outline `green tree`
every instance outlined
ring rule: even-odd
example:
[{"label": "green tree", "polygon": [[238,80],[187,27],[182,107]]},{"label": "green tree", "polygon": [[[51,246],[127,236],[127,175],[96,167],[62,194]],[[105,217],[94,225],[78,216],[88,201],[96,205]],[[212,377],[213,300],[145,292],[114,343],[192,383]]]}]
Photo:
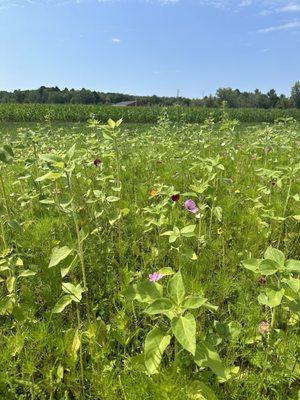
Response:
[{"label": "green tree", "polygon": [[291,102],[294,107],[299,108],[300,108],[300,81],[297,81],[293,86],[291,90]]}]

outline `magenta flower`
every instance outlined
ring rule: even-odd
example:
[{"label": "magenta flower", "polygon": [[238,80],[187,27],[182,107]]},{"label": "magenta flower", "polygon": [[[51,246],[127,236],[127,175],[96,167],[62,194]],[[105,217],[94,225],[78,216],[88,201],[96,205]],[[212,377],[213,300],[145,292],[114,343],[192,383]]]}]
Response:
[{"label": "magenta flower", "polygon": [[101,159],[97,158],[96,158],[93,163],[95,163],[93,164],[97,167],[100,163],[102,163]]},{"label": "magenta flower", "polygon": [[193,200],[189,199],[184,202],[184,206],[189,212],[194,213],[194,214],[198,212],[199,209],[198,208]]},{"label": "magenta flower", "polygon": [[154,272],[154,273],[149,275],[148,277],[149,281],[154,282],[155,282],[163,278],[164,276],[165,275],[158,272]]}]

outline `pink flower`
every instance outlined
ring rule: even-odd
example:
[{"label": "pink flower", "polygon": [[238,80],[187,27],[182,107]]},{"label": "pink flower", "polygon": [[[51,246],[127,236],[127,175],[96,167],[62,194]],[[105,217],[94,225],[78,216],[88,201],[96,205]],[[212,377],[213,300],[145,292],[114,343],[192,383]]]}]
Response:
[{"label": "pink flower", "polygon": [[190,199],[189,199],[184,202],[184,206],[189,212],[194,213],[194,214],[198,212],[199,210],[194,201]]},{"label": "pink flower", "polygon": [[154,272],[154,273],[149,275],[148,279],[150,280],[148,281],[155,282],[163,278],[164,276],[165,275],[158,272]]}]

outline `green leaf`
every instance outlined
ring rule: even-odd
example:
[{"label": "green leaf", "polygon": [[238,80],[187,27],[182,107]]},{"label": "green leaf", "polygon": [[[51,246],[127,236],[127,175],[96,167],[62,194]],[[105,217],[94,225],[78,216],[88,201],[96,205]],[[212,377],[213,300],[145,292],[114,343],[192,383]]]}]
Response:
[{"label": "green leaf", "polygon": [[110,128],[114,129],[116,125],[116,122],[111,119],[110,117],[107,122],[107,124],[108,124]]},{"label": "green leaf", "polygon": [[80,284],[76,285],[76,286],[71,283],[67,282],[68,283],[63,282],[62,285],[62,290],[66,293],[70,295],[73,301],[77,302],[77,303],[81,301],[82,297],[82,294],[84,291]]},{"label": "green leaf", "polygon": [[194,381],[189,385],[188,392],[188,400],[218,400],[215,394],[207,385],[200,381]]},{"label": "green leaf", "polygon": [[7,221],[7,224],[14,230],[18,232],[21,232],[22,231],[22,227],[20,223],[16,220],[11,220]]},{"label": "green leaf", "polygon": [[252,259],[247,259],[242,261],[241,263],[243,266],[245,268],[254,272],[259,272],[259,266],[262,260],[261,259],[257,259],[251,258]]},{"label": "green leaf", "polygon": [[185,299],[182,305],[183,308],[186,309],[196,309],[200,307],[205,303],[206,303],[207,299],[203,297],[198,295],[194,295],[186,298]]},{"label": "green leaf", "polygon": [[37,273],[31,270],[27,269],[20,273],[18,277],[20,278],[21,277],[25,277],[37,275],[35,274]]},{"label": "green leaf", "polygon": [[66,246],[64,246],[60,248],[58,247],[56,247],[53,249],[50,261],[48,268],[49,268],[53,267],[57,265],[63,260],[70,255],[72,251],[73,250]]},{"label": "green leaf", "polygon": [[6,144],[6,145],[3,146],[3,148],[9,155],[9,156],[13,158],[14,157],[14,153],[12,148],[11,146]]},{"label": "green leaf", "polygon": [[161,314],[163,314],[171,310],[173,306],[172,302],[167,298],[162,298],[154,300],[145,310],[145,312],[150,315]]},{"label": "green leaf", "polygon": [[47,180],[55,181],[55,180],[59,179],[62,175],[62,173],[60,172],[54,172],[50,171],[44,175],[35,179],[36,182],[41,182]]},{"label": "green leaf", "polygon": [[149,374],[153,374],[158,372],[159,365],[160,365],[163,353],[169,344],[171,337],[170,335],[166,335],[158,328],[154,328],[147,334],[145,342],[145,351],[144,355],[145,365],[147,370]]},{"label": "green leaf", "polygon": [[262,261],[259,266],[259,270],[262,275],[266,275],[266,276],[275,274],[278,270],[279,268],[279,266],[277,262],[270,259],[266,259]]},{"label": "green leaf", "polygon": [[297,293],[300,291],[300,279],[294,278],[291,278],[287,279],[282,279],[282,283],[283,282],[289,286],[291,290]]},{"label": "green leaf", "polygon": [[166,267],[162,268],[157,272],[164,275],[165,276],[175,275],[174,274],[174,272],[171,267]]},{"label": "green leaf", "polygon": [[155,282],[145,281],[147,282],[142,282],[138,284],[135,284],[126,289],[122,294],[130,300],[136,300],[143,303],[146,302],[146,303],[162,297],[163,291],[163,287],[159,284]]},{"label": "green leaf", "polygon": [[172,300],[178,305],[180,305],[184,299],[185,295],[185,290],[183,282],[181,273],[177,272],[170,280],[168,286],[168,292]]},{"label": "green leaf", "polygon": [[275,261],[280,267],[284,265],[285,259],[285,255],[279,250],[270,246],[269,246],[265,252],[264,254],[264,258],[267,259]]},{"label": "green leaf", "polygon": [[276,291],[272,289],[266,289],[265,293],[263,293],[258,296],[258,300],[260,304],[266,305],[271,308],[273,308],[279,306],[281,303],[285,290],[283,289]]},{"label": "green leaf", "polygon": [[217,376],[222,378],[226,380],[229,378],[228,374],[221,360],[219,355],[215,349],[212,345],[205,341],[197,345],[196,351],[195,355],[194,360],[197,365],[201,367],[207,367],[211,369]]},{"label": "green leaf", "polygon": [[183,348],[190,352],[193,355],[195,355],[196,347],[196,323],[195,319],[193,315],[188,313],[183,316],[173,318],[171,322],[172,331],[176,338]]},{"label": "green leaf", "polygon": [[184,236],[185,237],[191,237],[195,235],[194,233],[196,226],[194,223],[193,225],[189,225],[185,227],[180,230],[180,234]]},{"label": "green leaf", "polygon": [[71,295],[64,295],[56,304],[52,312],[55,313],[61,313],[72,301],[73,300]]},{"label": "green leaf", "polygon": [[300,260],[290,259],[286,261],[286,270],[290,272],[293,272],[300,273]]}]

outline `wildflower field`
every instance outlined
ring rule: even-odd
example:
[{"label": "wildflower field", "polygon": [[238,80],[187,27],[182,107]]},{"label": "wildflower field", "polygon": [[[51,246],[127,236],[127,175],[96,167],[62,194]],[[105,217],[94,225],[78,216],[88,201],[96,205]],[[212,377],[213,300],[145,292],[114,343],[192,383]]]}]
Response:
[{"label": "wildflower field", "polygon": [[298,400],[300,374],[299,355],[300,271],[299,250],[300,226],[300,125],[294,118],[282,118],[274,123],[244,126],[223,111],[217,121],[207,115],[201,124],[188,124],[183,120],[175,122],[163,114],[155,124],[135,126],[110,119],[106,125],[92,117],[85,124],[53,125],[50,118],[39,124],[0,124],[0,208],[1,214],[0,249],[0,399],[72,400],[79,399],[102,400]]}]

